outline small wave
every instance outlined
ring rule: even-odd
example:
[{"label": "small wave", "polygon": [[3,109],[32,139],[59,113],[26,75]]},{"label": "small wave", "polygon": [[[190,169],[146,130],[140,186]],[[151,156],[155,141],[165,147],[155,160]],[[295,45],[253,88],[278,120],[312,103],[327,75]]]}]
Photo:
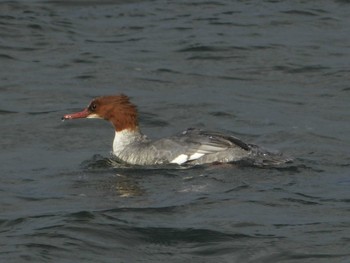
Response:
[{"label": "small wave", "polygon": [[0,109],[0,115],[12,114],[19,113],[15,111],[4,110]]},{"label": "small wave", "polygon": [[120,164],[120,167],[123,167],[123,164],[117,161],[110,158],[103,157],[102,155],[96,154],[94,155],[93,155],[91,159],[87,160],[82,162],[80,166],[84,169],[106,169],[114,167]]},{"label": "small wave", "polygon": [[179,50],[176,52],[218,52],[222,51],[241,50],[248,50],[248,48],[240,46],[236,46],[222,47],[214,46],[196,45],[192,45],[190,46]]},{"label": "small wave", "polygon": [[0,60],[18,60],[16,58],[7,54],[0,54]]},{"label": "small wave", "polygon": [[199,229],[191,228],[187,229],[175,228],[150,227],[144,228],[135,228],[130,228],[130,231],[134,231],[140,234],[142,238],[146,241],[151,243],[164,244],[189,243],[217,242],[221,242],[225,241],[241,239],[250,238],[251,236],[243,234],[235,233],[236,234],[225,233],[218,231],[211,230],[207,229]]},{"label": "small wave", "polygon": [[283,11],[282,13],[293,15],[311,16],[317,16],[319,15],[314,12],[302,10],[289,10],[287,11]]},{"label": "small wave", "polygon": [[306,73],[320,72],[321,71],[328,70],[331,68],[318,65],[310,65],[306,66],[276,66],[275,65],[274,70],[279,71],[281,71],[285,73],[295,74]]}]

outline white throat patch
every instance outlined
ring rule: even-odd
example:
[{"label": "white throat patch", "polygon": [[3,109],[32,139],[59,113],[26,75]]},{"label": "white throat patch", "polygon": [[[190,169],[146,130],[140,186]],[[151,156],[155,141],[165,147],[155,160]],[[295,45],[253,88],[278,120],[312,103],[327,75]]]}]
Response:
[{"label": "white throat patch", "polygon": [[100,116],[94,113],[89,115],[85,118],[95,118],[102,119]]}]

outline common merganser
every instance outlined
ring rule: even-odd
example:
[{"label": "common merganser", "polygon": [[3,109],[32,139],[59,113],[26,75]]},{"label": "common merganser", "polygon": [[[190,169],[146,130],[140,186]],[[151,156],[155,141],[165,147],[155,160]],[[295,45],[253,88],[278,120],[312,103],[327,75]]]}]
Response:
[{"label": "common merganser", "polygon": [[83,118],[98,118],[107,120],[111,122],[115,129],[115,135],[113,143],[113,154],[121,161],[129,164],[140,165],[174,164],[183,165],[198,165],[210,163],[216,163],[247,162],[258,166],[275,165],[279,165],[291,160],[284,157],[280,154],[269,152],[253,144],[248,144],[233,136],[219,133],[190,128],[174,136],[167,138],[155,140],[151,140],[146,136],[141,133],[138,123],[137,110],[136,106],[131,103],[128,96],[121,94],[122,95],[104,96],[93,99],[87,108],[80,112],[64,115],[61,120]]}]

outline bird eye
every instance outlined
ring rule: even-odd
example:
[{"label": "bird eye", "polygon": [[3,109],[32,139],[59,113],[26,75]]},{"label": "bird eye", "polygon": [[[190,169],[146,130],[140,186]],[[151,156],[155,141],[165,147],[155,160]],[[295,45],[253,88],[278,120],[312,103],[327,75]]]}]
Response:
[{"label": "bird eye", "polygon": [[91,104],[89,107],[90,112],[91,111],[95,111],[97,106],[96,104]]}]

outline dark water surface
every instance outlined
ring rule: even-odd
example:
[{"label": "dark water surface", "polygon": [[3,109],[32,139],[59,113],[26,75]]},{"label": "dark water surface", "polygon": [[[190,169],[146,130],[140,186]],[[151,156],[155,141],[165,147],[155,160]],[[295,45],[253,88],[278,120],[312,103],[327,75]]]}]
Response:
[{"label": "dark water surface", "polygon": [[[0,188],[0,262],[277,262],[350,262],[350,83],[350,1],[240,1],[219,0],[209,1],[120,1],[49,0],[45,1],[0,1],[0,91],[1,165]],[[290,167],[280,169],[228,166],[211,166],[188,169],[142,169],[138,167],[116,168],[108,162],[114,133],[109,123],[99,120],[60,121],[61,115],[82,109],[95,96],[119,93],[129,94],[139,106],[143,131],[151,137],[167,136],[189,127],[233,132],[246,141],[282,151],[297,158]]]}]

